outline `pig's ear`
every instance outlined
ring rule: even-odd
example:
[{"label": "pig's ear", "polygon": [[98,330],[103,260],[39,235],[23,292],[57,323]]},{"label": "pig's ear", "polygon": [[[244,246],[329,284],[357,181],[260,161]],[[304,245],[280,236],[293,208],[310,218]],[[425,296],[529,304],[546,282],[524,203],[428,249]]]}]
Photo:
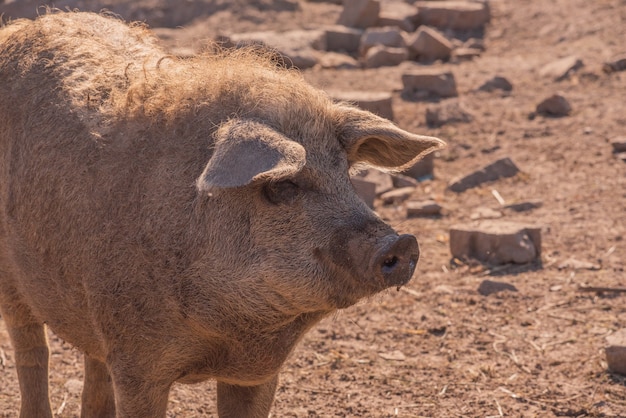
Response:
[{"label": "pig's ear", "polygon": [[400,171],[411,166],[417,161],[432,151],[445,147],[445,143],[438,138],[413,134],[399,128],[390,121],[367,112],[344,105],[339,105],[339,128],[338,137],[347,153],[349,162],[351,167],[360,167],[367,166],[380,168],[386,171]]},{"label": "pig's ear", "polygon": [[276,181],[290,177],[299,172],[306,163],[306,153],[304,147],[288,138],[267,125],[253,120],[231,120],[220,127],[216,132],[214,152],[203,172],[197,181],[198,190],[210,192],[218,189],[240,187],[259,181]]}]

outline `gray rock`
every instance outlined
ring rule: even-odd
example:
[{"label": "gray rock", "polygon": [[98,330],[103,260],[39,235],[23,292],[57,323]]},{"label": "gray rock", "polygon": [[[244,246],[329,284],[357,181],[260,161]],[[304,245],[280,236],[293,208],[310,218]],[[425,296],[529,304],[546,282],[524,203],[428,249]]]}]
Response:
[{"label": "gray rock", "polygon": [[431,105],[426,108],[426,122],[429,127],[438,127],[452,123],[469,123],[474,119],[472,114],[457,100],[448,100],[435,104]]},{"label": "gray rock", "polygon": [[355,59],[348,55],[336,52],[328,52],[318,57],[318,62],[321,67],[327,69],[356,69],[361,68],[361,64]]},{"label": "gray rock", "polygon": [[413,187],[417,187],[420,182],[413,178],[403,174],[393,173],[391,175],[393,184],[395,188]]},{"label": "gray rock", "polygon": [[450,182],[448,189],[455,192],[463,192],[471,188],[476,187],[484,183],[497,180],[501,178],[505,178],[514,176],[520,171],[510,158],[506,157],[498,160],[480,169],[469,174],[455,179]]},{"label": "gray rock", "polygon": [[364,66],[367,68],[377,68],[385,66],[395,66],[406,60],[408,57],[408,52],[407,48],[399,48],[380,46],[377,45],[369,49],[365,55],[364,60]]},{"label": "gray rock", "polygon": [[341,25],[335,25],[329,26],[323,28],[326,34],[327,50],[330,51],[351,53],[357,53],[360,43],[361,37],[363,33],[363,29],[352,28]]},{"label": "gray rock", "polygon": [[545,99],[537,105],[536,112],[547,116],[561,117],[569,115],[572,109],[569,103],[566,98],[559,94],[555,94]]},{"label": "gray rock", "polygon": [[380,6],[380,2],[376,0],[343,0],[343,9],[337,23],[346,26],[360,28],[367,28],[376,25],[379,18]]},{"label": "gray rock", "polygon": [[369,49],[377,45],[398,48],[402,48],[406,46],[406,44],[401,32],[398,28],[392,27],[385,27],[381,28],[370,28],[365,30],[361,38],[359,50],[361,55],[365,55]]},{"label": "gray rock", "polygon": [[504,209],[508,209],[517,212],[523,212],[532,210],[541,207],[544,203],[540,200],[528,200],[530,201],[525,201],[511,204],[504,206]]},{"label": "gray rock", "polygon": [[427,155],[413,165],[402,173],[416,181],[421,181],[425,179],[432,179],[434,176],[434,154],[432,153]]},{"label": "gray rock", "polygon": [[622,57],[617,57],[610,61],[605,63],[603,66],[603,70],[607,73],[622,71],[626,70],[626,56],[620,56]]},{"label": "gray rock", "polygon": [[416,188],[411,186],[409,187],[405,187],[391,190],[380,195],[380,199],[386,204],[397,204],[401,203],[406,200],[415,192]]},{"label": "gray rock", "polygon": [[333,99],[352,103],[365,110],[366,110],[393,121],[392,97],[391,93],[385,92],[359,91],[330,91],[329,94]]},{"label": "gray rock", "polygon": [[484,296],[488,296],[492,294],[504,291],[511,291],[516,292],[519,290],[515,286],[509,283],[487,280],[483,280],[480,284],[477,290],[479,294]]},{"label": "gray rock", "polygon": [[413,4],[418,8],[418,23],[423,25],[462,30],[480,29],[490,20],[490,10],[486,2],[464,1],[418,1]]},{"label": "gray rock", "polygon": [[531,262],[541,256],[541,228],[516,223],[490,220],[469,225],[456,225],[450,228],[450,248],[452,256],[462,259],[467,258],[473,258],[494,265],[512,263],[523,264]]},{"label": "gray rock", "polygon": [[425,69],[414,70],[408,73],[402,74],[403,93],[406,97],[416,99],[424,99],[430,96],[449,97],[454,97],[458,95],[455,79],[452,72],[436,68],[423,68]]},{"label": "gray rock", "polygon": [[571,55],[560,59],[547,64],[540,69],[539,74],[544,77],[550,77],[556,81],[560,81],[568,77],[573,73],[584,66],[583,61],[579,57]]},{"label": "gray rock", "polygon": [[416,217],[437,216],[441,214],[442,207],[436,202],[432,200],[428,200],[424,201],[410,201],[406,202],[407,217]]},{"label": "gray rock", "polygon": [[488,80],[479,87],[478,90],[483,91],[491,92],[497,90],[501,90],[507,92],[512,91],[513,87],[511,83],[506,78],[499,76],[495,76]]},{"label": "gray rock", "polygon": [[430,61],[439,59],[446,60],[450,58],[453,47],[451,42],[442,34],[436,30],[427,26],[421,26],[415,33],[410,36],[407,42],[412,59],[413,58],[424,61]]},{"label": "gray rock", "polygon": [[626,329],[621,329],[606,337],[607,346],[605,348],[605,352],[608,368],[611,372],[626,376]]},{"label": "gray rock", "polygon": [[614,138],[610,140],[613,150],[614,153],[619,153],[626,152],[626,136],[620,136]]},{"label": "gray rock", "polygon": [[384,193],[393,189],[393,182],[390,174],[381,171],[376,169],[367,169],[363,171],[352,177],[354,179],[360,179],[365,180],[371,182],[375,184],[375,189],[376,197]]}]

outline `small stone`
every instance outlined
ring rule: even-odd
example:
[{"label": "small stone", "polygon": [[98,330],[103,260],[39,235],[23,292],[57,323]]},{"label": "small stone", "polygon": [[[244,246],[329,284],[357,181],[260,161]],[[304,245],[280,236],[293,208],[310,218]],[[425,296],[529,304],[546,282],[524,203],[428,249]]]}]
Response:
[{"label": "small stone", "polygon": [[368,111],[390,120],[394,119],[392,104],[392,97],[391,93],[385,92],[361,91],[332,91],[328,93],[332,98],[337,100],[352,103],[361,108]]},{"label": "small stone", "polygon": [[429,127],[438,127],[452,123],[470,123],[473,119],[473,115],[457,100],[450,100],[442,102],[427,107],[426,112],[426,122]]},{"label": "small stone", "polygon": [[401,203],[407,199],[415,192],[416,188],[414,187],[404,187],[402,188],[396,189],[383,193],[379,198],[386,204],[397,204]]},{"label": "small stone", "polygon": [[373,182],[376,186],[375,194],[378,196],[382,194],[393,189],[393,183],[390,174],[381,171],[376,169],[371,168],[365,170],[353,177],[354,178],[358,178],[371,182]]},{"label": "small stone", "polygon": [[626,152],[620,152],[622,153],[617,153],[615,154],[617,158],[625,162],[626,162]]},{"label": "small stone", "polygon": [[541,249],[541,228],[517,223],[491,220],[468,225],[456,225],[450,228],[450,248],[452,256],[462,259],[467,257],[472,258],[495,265],[511,263],[522,264],[528,263],[540,257]]},{"label": "small stone", "polygon": [[558,267],[559,270],[565,269],[582,270],[600,270],[602,266],[592,263],[578,260],[574,258],[570,258],[565,261],[559,264]]},{"label": "small stone", "polygon": [[549,116],[560,117],[569,115],[571,111],[571,106],[567,100],[563,95],[555,94],[547,98],[537,105],[536,110],[537,113],[542,114]]},{"label": "small stone", "polygon": [[376,197],[376,183],[359,178],[352,177],[351,181],[356,192],[359,197],[366,203],[368,207],[373,208],[374,206],[374,201]]},{"label": "small stone", "polygon": [[413,187],[417,187],[419,185],[419,181],[411,177],[401,174],[395,173],[391,175],[393,184],[395,188]]},{"label": "small stone", "polygon": [[452,61],[455,62],[469,61],[481,55],[482,50],[473,48],[456,48],[452,53]]},{"label": "small stone", "polygon": [[83,382],[79,380],[75,379],[69,379],[65,382],[64,386],[70,395],[77,395],[77,396],[81,394],[83,387]]},{"label": "small stone", "polygon": [[503,216],[502,212],[494,210],[490,208],[486,207],[479,207],[471,213],[470,218],[471,220],[488,219],[497,219]]},{"label": "small stone", "polygon": [[480,284],[477,290],[479,294],[484,296],[488,296],[492,294],[504,291],[511,291],[516,292],[519,290],[513,285],[505,282],[501,282],[488,280],[483,280]]},{"label": "small stone", "polygon": [[381,3],[381,8],[379,14],[378,26],[395,26],[407,32],[413,32],[415,29],[418,16],[418,11],[416,7],[403,2],[385,2],[387,1]]},{"label": "small stone", "polygon": [[334,52],[328,52],[319,57],[318,63],[321,67],[327,69],[357,69],[361,67],[360,63],[355,59],[348,55],[340,53]]},{"label": "small stone", "polygon": [[410,201],[406,202],[407,217],[418,217],[433,216],[437,216],[441,214],[442,207],[436,202],[432,200],[427,200],[425,201]]},{"label": "small stone", "polygon": [[431,61],[439,59],[445,60],[450,58],[453,49],[451,42],[442,34],[435,29],[425,26],[421,26],[415,33],[410,36],[407,42],[411,56],[411,58],[420,60],[421,61]]},{"label": "small stone", "polygon": [[448,187],[451,191],[458,192],[463,192],[471,188],[476,187],[484,183],[497,180],[501,178],[513,177],[520,171],[510,158],[506,157],[498,160],[480,169],[469,174],[453,180]]},{"label": "small stone", "polygon": [[379,356],[385,360],[402,361],[406,360],[406,356],[400,351],[396,350],[392,352],[385,352],[379,353]]},{"label": "small stone", "polygon": [[432,153],[425,156],[420,160],[418,161],[412,166],[404,171],[402,173],[408,176],[417,181],[422,181],[434,178],[434,154]]},{"label": "small stone", "polygon": [[380,6],[380,2],[375,0],[344,0],[343,5],[343,9],[338,20],[338,24],[359,28],[367,28],[376,25],[379,18]]},{"label": "small stone", "polygon": [[410,98],[428,98],[429,96],[450,97],[454,97],[458,95],[455,79],[453,73],[435,68],[423,68],[425,69],[415,70],[408,73],[402,74],[403,94]]},{"label": "small stone", "polygon": [[609,370],[614,373],[620,374],[626,376],[626,329],[621,329],[606,337],[607,346],[605,349],[605,353]]},{"label": "small stone", "polygon": [[511,204],[504,206],[505,209],[509,209],[518,212],[523,212],[538,208],[542,206],[543,202],[540,200],[532,200],[528,201],[525,201]]},{"label": "small stone", "polygon": [[378,45],[382,46],[398,48],[402,48],[407,46],[400,30],[394,27],[384,27],[382,28],[370,28],[366,30],[361,37],[359,50],[361,55],[363,55],[371,48]]},{"label": "small stone", "polygon": [[486,2],[463,1],[418,1],[413,4],[418,8],[418,23],[423,25],[462,30],[480,29],[490,20],[490,11]]},{"label": "small stone", "polygon": [[620,136],[614,138],[610,140],[613,150],[614,153],[619,153],[626,152],[626,136]]},{"label": "small stone", "polygon": [[603,67],[604,72],[608,73],[622,71],[626,70],[626,56],[621,56],[623,57],[617,57],[610,61],[605,63]]},{"label": "small stone", "polygon": [[405,48],[397,48],[381,46],[374,46],[368,50],[364,58],[364,64],[366,68],[377,68],[385,66],[395,66],[406,60],[408,57],[408,50]]},{"label": "small stone", "polygon": [[482,84],[477,90],[491,92],[497,90],[501,90],[507,92],[512,91],[513,87],[511,83],[505,78],[500,76],[494,76],[494,77]]},{"label": "small stone", "polygon": [[356,53],[358,50],[363,30],[340,25],[334,25],[323,28],[326,34],[327,50],[330,51],[350,53]]},{"label": "small stone", "polygon": [[539,74],[544,77],[549,77],[557,81],[561,81],[568,77],[576,71],[584,66],[583,62],[578,56],[568,56],[549,63],[540,69]]}]

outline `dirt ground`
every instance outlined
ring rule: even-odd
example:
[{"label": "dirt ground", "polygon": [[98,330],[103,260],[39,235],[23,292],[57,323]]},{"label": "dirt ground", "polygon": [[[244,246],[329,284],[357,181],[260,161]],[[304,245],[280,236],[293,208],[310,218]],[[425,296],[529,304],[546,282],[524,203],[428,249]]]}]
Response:
[{"label": "dirt ground", "polygon": [[[613,155],[609,139],[626,134],[626,72],[604,73],[602,63],[626,51],[626,0],[492,0],[492,21],[484,32],[485,51],[479,58],[458,64],[434,64],[452,70],[457,80],[460,101],[475,116],[472,123],[447,124],[437,129],[426,126],[424,109],[434,103],[404,100],[400,94],[402,74],[417,64],[366,70],[306,69],[305,79],[325,90],[393,91],[396,122],[405,129],[446,139],[450,146],[435,157],[435,179],[421,183],[414,199],[433,198],[443,206],[442,217],[406,219],[404,206],[376,206],[376,210],[401,231],[417,235],[423,253],[413,281],[400,291],[391,290],[323,321],[308,334],[285,365],[272,413],[276,417],[626,417],[626,378],[608,371],[604,351],[607,336],[626,326],[626,295],[622,293],[580,291],[583,285],[614,288],[626,285],[626,163]],[[503,212],[502,219],[542,226],[542,261],[530,265],[497,267],[452,262],[447,235],[451,225],[470,221],[471,214],[481,206]],[[211,11],[177,29],[169,38],[169,46],[189,45],[217,35],[252,30],[302,28],[335,22],[342,7],[331,3],[302,2],[295,11],[288,1],[210,1]],[[51,400],[58,417],[78,417],[83,362],[80,353],[51,334]],[[168,417],[216,416],[214,382],[190,386],[178,385],[172,389]],[[502,157],[510,157],[523,173],[458,194],[446,190],[448,181]],[[0,322],[0,417],[18,416],[19,394],[12,353],[4,324]],[[585,64],[575,75],[559,82],[538,75],[541,67],[556,58],[577,54]],[[560,91],[572,104],[572,115],[560,118],[528,117],[543,98]],[[496,190],[507,203],[539,198],[544,203],[539,209],[520,213],[502,210],[491,190]],[[514,86],[511,93],[477,91],[477,87],[495,75],[506,77]],[[485,279],[512,284],[517,290],[483,296],[476,290]],[[133,1],[135,9],[162,16],[168,11],[166,0]],[[561,265],[570,258],[593,264],[595,269],[578,269]],[[98,9],[93,3],[84,1],[85,8]]]}]

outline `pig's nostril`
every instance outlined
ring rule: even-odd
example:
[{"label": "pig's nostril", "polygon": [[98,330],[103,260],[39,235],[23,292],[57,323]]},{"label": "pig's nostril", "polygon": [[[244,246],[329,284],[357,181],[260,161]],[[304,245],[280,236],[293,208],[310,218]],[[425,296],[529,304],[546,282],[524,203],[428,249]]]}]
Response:
[{"label": "pig's nostril", "polygon": [[383,269],[390,270],[397,264],[399,260],[398,257],[394,256],[390,257],[389,257],[383,261]]}]

